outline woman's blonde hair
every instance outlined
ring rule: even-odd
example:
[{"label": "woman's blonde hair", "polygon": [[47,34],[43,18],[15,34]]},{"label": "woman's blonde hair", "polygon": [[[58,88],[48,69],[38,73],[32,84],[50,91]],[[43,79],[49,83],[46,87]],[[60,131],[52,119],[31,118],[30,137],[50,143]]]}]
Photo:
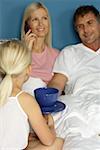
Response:
[{"label": "woman's blonde hair", "polygon": [[42,8],[46,11],[48,15],[49,25],[49,29],[48,33],[45,38],[45,44],[49,47],[51,47],[52,43],[51,45],[51,25],[50,16],[48,11],[46,7],[41,3],[39,2],[35,2],[37,3],[32,3],[25,9],[22,23],[21,34],[21,40],[23,40],[25,33],[24,26],[25,28],[25,23],[29,21],[28,20],[30,19],[31,12],[32,13],[37,10],[37,9]]},{"label": "woman's blonde hair", "polygon": [[1,73],[3,77],[0,83],[0,106],[4,105],[7,101],[8,97],[11,95],[13,86],[12,83],[12,76],[16,76],[22,73],[29,65],[30,63],[31,65],[31,54],[24,45],[21,41],[15,40],[10,40],[12,41],[8,41],[0,45],[0,75]]}]

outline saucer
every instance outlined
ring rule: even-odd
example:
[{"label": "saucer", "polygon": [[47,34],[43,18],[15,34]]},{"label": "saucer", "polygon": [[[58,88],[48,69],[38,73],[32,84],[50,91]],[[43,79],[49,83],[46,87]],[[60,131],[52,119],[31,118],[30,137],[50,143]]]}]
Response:
[{"label": "saucer", "polygon": [[65,109],[66,105],[63,103],[59,101],[58,100],[55,104],[55,105],[48,107],[42,107],[41,109],[43,113],[43,114],[54,113],[59,112]]}]

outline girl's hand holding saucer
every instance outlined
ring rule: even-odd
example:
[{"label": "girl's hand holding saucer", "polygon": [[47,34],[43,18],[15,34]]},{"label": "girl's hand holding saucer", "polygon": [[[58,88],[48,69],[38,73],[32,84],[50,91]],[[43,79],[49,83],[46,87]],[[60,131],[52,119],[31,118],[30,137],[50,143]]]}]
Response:
[{"label": "girl's hand holding saucer", "polygon": [[45,115],[44,114],[45,121],[46,119],[47,124],[52,132],[54,133],[52,134],[57,134],[55,133],[54,122],[53,117],[49,114]]}]

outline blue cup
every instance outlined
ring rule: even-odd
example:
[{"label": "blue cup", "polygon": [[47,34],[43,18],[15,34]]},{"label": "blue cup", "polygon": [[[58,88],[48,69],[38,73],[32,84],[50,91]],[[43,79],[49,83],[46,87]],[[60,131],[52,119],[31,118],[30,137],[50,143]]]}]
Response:
[{"label": "blue cup", "polygon": [[34,94],[36,99],[40,106],[41,107],[49,107],[54,105],[58,99],[59,94],[59,90],[55,88],[44,87],[42,88],[38,88],[34,90]]}]

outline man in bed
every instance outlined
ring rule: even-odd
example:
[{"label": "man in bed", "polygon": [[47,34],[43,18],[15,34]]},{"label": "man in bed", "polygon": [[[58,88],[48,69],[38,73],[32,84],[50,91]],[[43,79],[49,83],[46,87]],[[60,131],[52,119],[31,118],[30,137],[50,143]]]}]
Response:
[{"label": "man in bed", "polygon": [[74,45],[68,46],[63,49],[56,60],[55,64],[53,69],[54,75],[52,79],[49,83],[48,86],[58,88],[60,92],[64,91],[65,95],[60,96],[60,100],[62,100],[67,106],[68,104],[68,112],[63,112],[61,116],[59,116],[58,123],[57,125],[55,121],[56,129],[56,130],[59,136],[61,136],[65,139],[64,146],[64,150],[68,149],[71,150],[100,150],[100,135],[99,137],[100,129],[100,15],[98,10],[93,6],[86,6],[86,5],[78,8],[75,13],[73,19],[74,17],[74,24],[76,31],[80,37],[81,43]]},{"label": "man in bed", "polygon": [[[100,14],[98,10],[93,6],[86,6],[86,5],[78,8],[75,13],[73,18],[76,31],[78,34],[82,42],[78,44],[65,47],[61,52],[56,61],[53,69],[54,75],[52,79],[49,83],[48,86],[50,87],[54,87],[58,88],[62,93],[63,89],[65,92],[65,94],[72,94],[75,83],[79,77],[84,76],[85,73],[89,73],[90,70],[89,70],[87,66],[96,56],[100,55]],[[97,63],[95,62],[96,67],[100,69],[100,58],[98,64],[98,60]]]}]

